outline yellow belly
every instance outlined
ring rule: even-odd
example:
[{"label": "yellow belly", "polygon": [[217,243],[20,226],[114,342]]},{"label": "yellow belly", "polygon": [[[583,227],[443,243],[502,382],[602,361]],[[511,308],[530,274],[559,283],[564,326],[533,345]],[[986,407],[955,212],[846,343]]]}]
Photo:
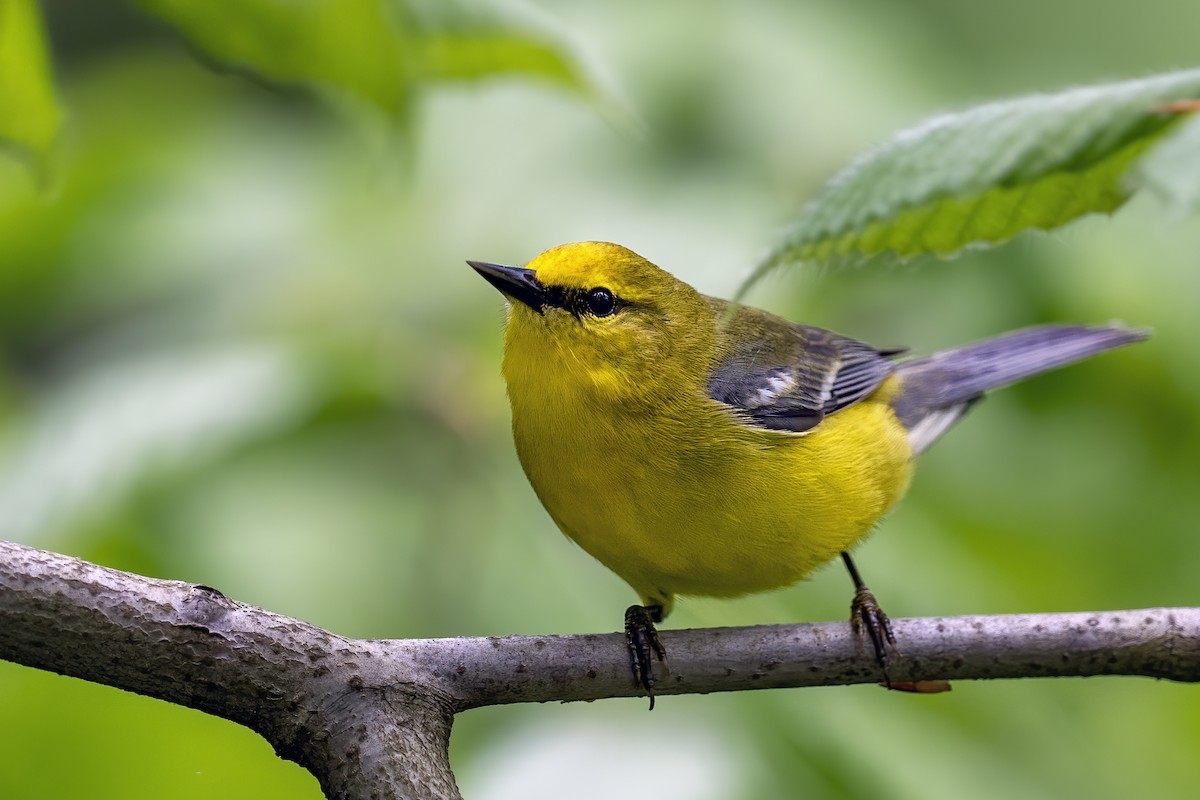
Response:
[{"label": "yellow belly", "polygon": [[664,417],[597,415],[567,401],[526,414],[514,395],[514,435],[521,462],[540,499],[563,532],[632,585],[645,602],[669,605],[671,594],[733,596],[790,585],[862,538],[906,489],[911,473],[911,453],[905,433],[881,393],[825,419],[813,432],[803,435],[757,429],[740,424],[727,409],[708,400]]}]

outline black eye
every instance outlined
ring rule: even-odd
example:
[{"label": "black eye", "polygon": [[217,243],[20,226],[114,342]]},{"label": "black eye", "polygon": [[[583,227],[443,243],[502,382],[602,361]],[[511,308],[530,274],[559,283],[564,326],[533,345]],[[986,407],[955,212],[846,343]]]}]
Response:
[{"label": "black eye", "polygon": [[598,317],[603,317],[611,315],[615,311],[616,303],[614,296],[607,288],[599,287],[589,291],[586,296],[586,301],[588,309],[592,314]]}]

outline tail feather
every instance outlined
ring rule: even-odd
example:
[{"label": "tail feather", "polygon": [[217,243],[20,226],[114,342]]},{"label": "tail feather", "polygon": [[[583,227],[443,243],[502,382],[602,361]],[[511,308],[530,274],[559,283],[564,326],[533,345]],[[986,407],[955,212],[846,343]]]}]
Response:
[{"label": "tail feather", "polygon": [[950,427],[984,392],[1005,386],[1040,373],[1067,365],[1104,351],[1147,339],[1149,331],[1119,326],[1048,326],[1024,329],[988,340],[945,351],[899,364],[896,370],[902,379],[901,389],[892,403],[896,415],[909,432],[909,439],[915,453],[920,453]]}]

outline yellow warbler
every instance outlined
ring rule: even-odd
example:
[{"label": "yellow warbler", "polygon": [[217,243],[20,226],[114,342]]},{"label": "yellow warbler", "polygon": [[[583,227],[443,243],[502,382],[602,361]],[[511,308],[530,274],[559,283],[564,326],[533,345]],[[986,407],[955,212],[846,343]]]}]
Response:
[{"label": "yellow warbler", "polygon": [[883,351],[827,330],[796,324],[760,310],[705,296],[625,247],[588,241],[550,249],[522,268],[467,262],[510,300],[502,368],[512,408],[513,433],[521,464],[541,501],[562,532],[630,584],[642,600],[625,614],[633,673],[654,700],[651,653],[664,655],[652,623],[669,614],[675,594],[733,596],[786,586],[841,553],[857,588],[852,620],[865,625],[881,665],[885,667],[891,629],[847,554],[907,489],[915,457],[935,440],[986,391],[1145,337],[1146,333],[1117,326],[1032,328],[922,358],[896,361],[900,351]]}]

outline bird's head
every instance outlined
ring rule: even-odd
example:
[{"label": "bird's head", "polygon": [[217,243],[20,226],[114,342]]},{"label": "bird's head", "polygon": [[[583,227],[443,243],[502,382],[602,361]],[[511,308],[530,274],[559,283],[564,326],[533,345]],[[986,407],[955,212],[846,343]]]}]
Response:
[{"label": "bird's head", "polygon": [[706,348],[712,337],[712,315],[702,296],[691,287],[627,248],[606,242],[585,242],[562,245],[544,252],[523,268],[475,262],[467,262],[511,301],[506,337],[506,372],[511,386],[510,361],[527,362],[529,371],[567,370],[574,381],[581,378],[616,389],[629,381],[661,380],[675,370],[702,374]]}]

